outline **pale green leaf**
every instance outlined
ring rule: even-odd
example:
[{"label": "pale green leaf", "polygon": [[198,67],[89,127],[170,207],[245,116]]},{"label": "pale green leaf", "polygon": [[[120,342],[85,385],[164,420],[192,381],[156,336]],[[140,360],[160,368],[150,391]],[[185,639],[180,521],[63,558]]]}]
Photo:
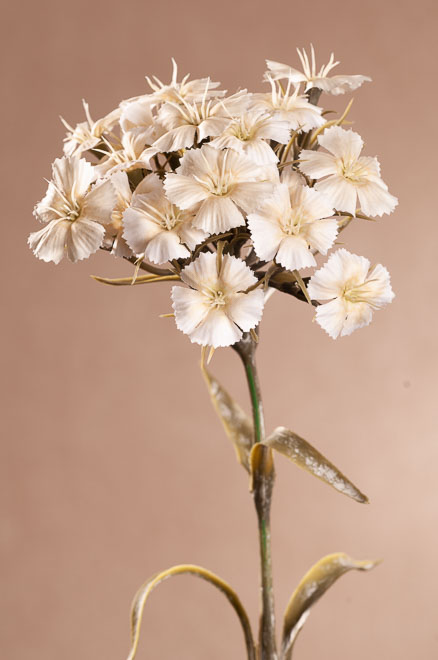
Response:
[{"label": "pale green leaf", "polygon": [[287,457],[297,465],[320,479],[342,493],[361,503],[368,503],[368,498],[326,458],[317,450],[305,440],[293,432],[283,427],[278,427],[263,443]]},{"label": "pale green leaf", "polygon": [[159,276],[151,274],[152,275],[144,275],[135,277],[117,278],[113,279],[105,278],[98,276],[90,276],[95,280],[101,283],[114,286],[126,286],[143,284],[148,283],[168,281],[177,281],[181,278],[177,275],[169,275]]}]

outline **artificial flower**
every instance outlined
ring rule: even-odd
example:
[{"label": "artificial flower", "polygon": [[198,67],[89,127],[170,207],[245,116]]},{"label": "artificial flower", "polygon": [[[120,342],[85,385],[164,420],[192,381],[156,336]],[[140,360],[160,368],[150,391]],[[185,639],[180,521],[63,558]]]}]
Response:
[{"label": "artificial flower", "polygon": [[164,103],[158,113],[157,120],[167,131],[152,145],[162,152],[171,152],[190,147],[208,137],[220,135],[230,123],[233,115],[243,110],[249,101],[249,97],[244,90],[226,99],[207,100],[209,83],[208,79],[202,100],[198,102],[194,101],[190,102],[181,97],[175,102]]},{"label": "artificial flower", "polygon": [[386,185],[380,177],[380,166],[377,158],[360,156],[363,145],[363,141],[359,134],[351,130],[345,130],[338,126],[333,126],[326,129],[322,135],[318,136],[319,145],[325,148],[330,153],[302,150],[300,154],[300,169],[307,175],[314,179],[319,179],[314,188],[326,194],[336,209],[355,215],[358,198],[361,211],[365,214],[371,216],[380,216],[393,211],[398,202],[397,198],[390,194]]},{"label": "artificial flower", "polygon": [[121,257],[127,257],[132,256],[132,252],[122,235],[123,233],[123,213],[129,207],[132,198],[132,194],[127,173],[123,171],[118,171],[111,175],[109,179],[116,193],[116,203],[111,214],[111,221],[105,227],[105,232],[104,245],[109,248],[114,255]]},{"label": "artificial flower", "polygon": [[230,148],[246,155],[259,165],[276,163],[278,158],[269,143],[269,139],[286,145],[290,138],[290,129],[288,123],[275,118],[263,110],[252,109],[246,111],[233,119],[223,131],[221,135],[210,142],[210,145],[217,149]]},{"label": "artificial flower", "polygon": [[191,288],[176,286],[172,287],[172,297],[176,323],[179,330],[189,335],[192,342],[206,346],[218,347],[231,345],[240,340],[242,334],[256,327],[261,319],[264,303],[264,291],[260,288],[244,293],[247,289],[257,284],[257,279],[249,268],[241,259],[225,254],[220,260],[216,254],[208,253],[201,253],[198,258],[181,271],[181,280]]},{"label": "artificial flower", "polygon": [[55,160],[52,167],[53,178],[43,199],[35,208],[34,214],[42,222],[46,223],[45,227],[29,236],[28,242],[35,255],[46,262],[51,261],[57,264],[66,253],[70,261],[74,262],[88,257],[101,247],[105,232],[104,226],[111,221],[111,215],[116,202],[116,195],[111,182],[107,181],[91,186],[96,177],[93,166],[83,159],[64,157]]},{"label": "artificial flower", "polygon": [[204,144],[200,149],[187,151],[181,160],[181,164],[174,174],[167,174],[164,184],[167,197],[181,209],[191,210],[196,214],[193,222],[194,226],[211,234],[219,233],[243,225],[245,221],[241,209],[246,213],[255,210],[274,189],[274,184],[264,179],[272,176],[271,168],[265,168],[258,166],[246,156],[229,149],[219,150]]},{"label": "artificial flower", "polygon": [[148,169],[150,166],[150,159],[159,151],[154,147],[150,146],[147,141],[150,136],[150,132],[142,127],[138,127],[128,131],[122,135],[120,148],[115,148],[111,143],[107,141],[103,153],[108,154],[94,167],[99,177],[104,177],[118,171],[130,171],[136,169]]},{"label": "artificial flower", "polygon": [[83,100],[83,105],[86,117],[86,121],[78,124],[75,128],[71,127],[61,116],[61,120],[69,132],[64,140],[64,154],[67,156],[78,156],[82,153],[95,147],[101,142],[102,135],[113,127],[119,118],[120,114],[120,110],[116,109],[98,121],[94,122],[91,117],[88,104]]},{"label": "artificial flower", "polygon": [[327,65],[322,66],[318,73],[316,67],[315,55],[313,45],[311,45],[311,64],[305,50],[297,50],[300,59],[303,67],[303,72],[284,64],[266,59],[268,70],[265,75],[266,79],[272,78],[274,80],[288,79],[296,85],[305,82],[305,91],[316,88],[334,95],[338,95],[358,88],[366,81],[371,81],[371,78],[361,75],[338,75],[327,77],[331,70],[340,63],[335,61],[333,52]]},{"label": "artificial flower", "polygon": [[307,287],[310,297],[315,300],[331,301],[316,308],[316,319],[319,324],[333,339],[350,334],[356,329],[368,325],[372,319],[373,311],[380,309],[391,302],[394,296],[390,283],[390,277],[386,268],[379,264],[370,268],[370,261],[364,257],[353,254],[342,248],[331,255],[326,264],[313,275]]},{"label": "artificial flower", "polygon": [[298,86],[293,92],[291,82],[289,79],[286,89],[268,77],[271,87],[271,93],[259,93],[253,94],[253,100],[252,104],[254,108],[267,112],[276,119],[286,122],[289,128],[297,132],[306,131],[322,126],[325,122],[321,108],[310,103],[305,95],[300,95]]},{"label": "artificial flower", "polygon": [[173,69],[171,82],[167,85],[161,82],[157,77],[153,76],[153,80],[146,75],[146,79],[153,92],[150,96],[153,103],[171,102],[179,102],[179,98],[183,98],[189,102],[202,100],[207,82],[208,82],[208,98],[223,96],[227,92],[215,89],[221,84],[218,82],[211,82],[209,78],[198,79],[190,81],[189,78],[190,74],[186,74],[180,82],[178,82],[178,68],[175,60],[172,58]]},{"label": "artificial flower", "polygon": [[191,212],[182,210],[170,202],[165,195],[162,182],[156,174],[149,174],[138,186],[132,199],[132,203],[123,213],[124,238],[136,256],[145,258],[154,263],[161,264],[174,259],[185,258],[189,257],[192,250],[209,235],[203,231],[192,226],[194,216]]},{"label": "artificial flower", "polygon": [[325,254],[333,244],[337,234],[337,221],[330,217],[333,213],[333,209],[327,199],[319,192],[285,177],[288,182],[278,185],[274,194],[255,212],[248,215],[248,221],[255,252],[263,261],[269,261],[274,258],[276,262],[291,271],[317,265],[311,249]]}]

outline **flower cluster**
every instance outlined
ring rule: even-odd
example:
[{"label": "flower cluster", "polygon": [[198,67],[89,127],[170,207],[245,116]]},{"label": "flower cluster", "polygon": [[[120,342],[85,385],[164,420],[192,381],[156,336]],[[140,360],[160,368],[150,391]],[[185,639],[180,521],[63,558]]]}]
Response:
[{"label": "flower cluster", "polygon": [[268,288],[277,289],[315,304],[317,322],[333,339],[369,323],[373,312],[393,299],[388,272],[381,264],[371,268],[368,260],[339,248],[312,277],[302,276],[300,270],[317,266],[316,254],[326,255],[350,220],[391,213],[397,204],[381,177],[378,158],[361,155],[364,142],[356,132],[345,128],[347,111],[339,119],[329,120],[318,103],[321,92],[340,94],[355,89],[370,78],[358,75],[328,76],[335,65],[334,57],[317,72],[313,47],[310,59],[304,50],[298,52],[304,71],[270,60],[264,77],[270,88],[266,93],[251,93],[244,89],[230,96],[209,78],[190,80],[189,75],[179,80],[175,61],[170,84],[147,78],[151,91],[121,102],[119,107],[98,121],[92,121],[88,105],[84,102],[86,120],[73,127],[63,120],[68,132],[64,142],[64,156],[54,161],[52,178],[44,198],[36,205],[34,214],[44,227],[29,236],[29,245],[38,258],[58,264],[65,255],[72,262],[87,258],[101,248],[136,265],[135,279],[140,268],[150,274],[137,282],[178,280],[171,293],[176,326],[198,344],[214,347],[231,345],[259,325]]}]

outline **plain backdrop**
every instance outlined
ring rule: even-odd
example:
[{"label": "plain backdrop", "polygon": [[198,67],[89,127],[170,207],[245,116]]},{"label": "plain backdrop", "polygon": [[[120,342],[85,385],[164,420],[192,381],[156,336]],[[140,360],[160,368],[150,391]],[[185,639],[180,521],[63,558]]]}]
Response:
[{"label": "plain backdrop", "polygon": [[[283,424],[311,441],[370,496],[371,505],[358,505],[278,457],[273,509],[273,557],[278,620],[300,576],[322,555],[342,549],[357,558],[383,558],[383,563],[370,574],[347,574],[315,607],[296,645],[296,660],[370,659],[430,660],[438,655],[436,608],[438,479],[436,384],[437,291],[436,122],[437,4],[431,0],[397,0],[285,2],[188,0],[184,2],[30,0],[6,4],[2,9],[1,104],[2,315],[1,372],[1,565],[0,616],[1,656],[10,660],[121,660],[129,650],[129,603],[140,584],[153,573],[180,562],[200,563],[228,580],[239,593],[255,626],[259,599],[256,521],[245,473],[239,465],[210,404],[199,370],[199,350],[161,314],[171,311],[168,285],[115,289],[97,284],[88,275],[129,276],[132,267],[102,253],[81,264],[48,265],[35,259],[26,245],[27,235],[38,228],[31,209],[44,193],[52,160],[61,154],[64,132],[58,114],[73,123],[83,120],[82,97],[89,102],[93,117],[103,116],[125,98],[147,92],[146,74],[169,80],[173,55],[182,72],[218,80],[231,92],[241,86],[261,92],[265,57],[297,66],[296,46],[315,46],[319,63],[325,63],[334,49],[341,73],[362,73],[374,79],[356,92],[351,117],[366,143],[364,153],[381,158],[384,179],[400,202],[396,212],[373,223],[358,220],[341,238],[350,250],[388,266],[397,298],[368,328],[334,342],[312,321],[309,307],[277,293],[266,307],[258,356],[268,430]],[[244,647],[237,619],[221,594],[194,578],[179,577],[160,586],[147,606],[138,659],[219,660],[244,658]],[[232,350],[217,350],[210,367],[245,407],[248,403],[242,371]],[[324,97],[324,107],[342,109],[350,97]]]}]

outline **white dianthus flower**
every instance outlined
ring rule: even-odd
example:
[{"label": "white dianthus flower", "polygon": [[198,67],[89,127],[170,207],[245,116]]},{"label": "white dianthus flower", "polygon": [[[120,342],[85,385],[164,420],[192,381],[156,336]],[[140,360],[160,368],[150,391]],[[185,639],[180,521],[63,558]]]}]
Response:
[{"label": "white dianthus flower", "polygon": [[230,148],[246,155],[259,165],[277,163],[278,158],[269,143],[269,139],[286,145],[290,137],[290,129],[288,123],[275,118],[265,111],[252,109],[241,114],[231,121],[220,136],[211,141],[210,145],[218,149]]},{"label": "white dianthus flower", "polygon": [[116,203],[116,193],[110,181],[99,183],[90,189],[92,183],[97,178],[93,166],[84,159],[68,157],[55,160],[52,167],[53,178],[43,199],[35,208],[34,214],[42,222],[46,223],[45,227],[29,236],[28,242],[35,255],[46,262],[51,261],[58,264],[65,255],[74,262],[88,257],[101,247],[105,232],[104,225],[110,223],[113,209]]},{"label": "white dianthus flower", "polygon": [[288,79],[296,85],[298,85],[304,82],[306,84],[305,91],[316,88],[334,95],[338,95],[358,88],[366,81],[371,81],[371,78],[361,75],[338,75],[327,77],[331,70],[340,63],[334,61],[334,53],[331,54],[329,62],[325,65],[317,73],[316,66],[315,55],[313,46],[311,46],[311,64],[305,50],[297,50],[300,59],[303,67],[303,72],[284,64],[269,60],[266,60],[268,71],[265,75],[266,80],[270,77],[275,80]]},{"label": "white dianthus flower", "polygon": [[219,233],[243,225],[245,221],[241,209],[246,213],[255,210],[267,196],[273,192],[275,184],[265,179],[272,178],[272,170],[270,166],[266,168],[257,165],[247,157],[231,149],[219,150],[205,144],[199,149],[186,151],[175,174],[167,174],[164,185],[168,198],[180,208],[195,211],[194,226],[211,234]]},{"label": "white dianthus flower", "polygon": [[302,150],[300,154],[300,169],[307,175],[314,179],[318,179],[315,188],[325,194],[331,201],[336,210],[355,214],[358,197],[361,211],[369,216],[382,215],[393,211],[398,202],[397,198],[390,194],[386,185],[380,177],[380,166],[377,158],[360,156],[363,145],[363,141],[359,134],[351,130],[345,130],[338,126],[332,126],[324,131],[318,138],[318,143],[330,153]]},{"label": "white dianthus flower", "polygon": [[191,288],[176,286],[172,287],[172,297],[176,323],[178,329],[190,336],[191,341],[200,345],[216,347],[231,345],[240,340],[243,333],[256,327],[262,316],[264,304],[264,293],[261,288],[245,293],[247,289],[257,283],[257,279],[247,265],[240,259],[233,256],[223,255],[219,264],[217,254],[201,253],[197,259],[181,271],[181,280]]},{"label": "white dianthus flower", "polygon": [[120,117],[120,108],[114,110],[103,118],[94,122],[91,117],[88,104],[83,100],[83,105],[87,121],[77,124],[75,128],[71,127],[61,116],[61,121],[68,130],[68,134],[64,140],[64,154],[67,156],[78,156],[85,151],[89,150],[98,145],[101,141],[103,134],[111,129]]},{"label": "white dianthus flower", "polygon": [[307,287],[310,297],[315,300],[331,301],[316,308],[316,319],[319,324],[333,339],[350,334],[356,329],[368,325],[372,319],[373,311],[380,309],[391,302],[394,296],[390,283],[390,277],[386,268],[379,264],[371,268],[369,260],[364,257],[353,254],[342,248],[333,253],[324,266],[313,275]]},{"label": "white dianthus flower", "polygon": [[218,97],[222,96],[227,92],[215,89],[221,84],[218,82],[211,82],[208,78],[189,80],[190,74],[186,74],[180,82],[178,82],[178,68],[174,59],[172,58],[173,69],[171,82],[167,85],[161,82],[157,77],[153,76],[153,81],[146,75],[146,79],[153,92],[150,96],[154,103],[158,103],[171,101],[176,102],[182,97],[189,102],[202,100],[207,82],[209,83],[209,89],[207,98]]},{"label": "white dianthus flower", "polygon": [[209,235],[203,231],[192,226],[192,222],[194,217],[193,213],[180,209],[169,201],[165,196],[162,182],[156,174],[149,174],[138,186],[132,198],[131,204],[125,211],[123,215],[123,223],[124,227],[123,236],[136,256],[143,257],[156,264],[161,264],[174,259],[185,258],[189,257],[192,250]]},{"label": "white dianthus flower", "polygon": [[280,84],[268,77],[271,87],[271,93],[259,93],[253,94],[253,100],[252,104],[254,108],[267,112],[276,119],[286,122],[289,128],[295,131],[310,131],[311,129],[321,127],[325,122],[321,108],[310,103],[305,95],[299,95],[299,86],[292,92],[292,82],[289,80],[285,91]]},{"label": "white dianthus flower", "polygon": [[276,262],[291,271],[317,265],[311,250],[313,249],[325,254],[333,244],[337,234],[337,221],[330,217],[333,213],[333,209],[328,200],[320,193],[291,179],[287,182],[278,185],[275,194],[258,210],[247,217],[256,254],[264,261],[269,261],[275,257]]}]

